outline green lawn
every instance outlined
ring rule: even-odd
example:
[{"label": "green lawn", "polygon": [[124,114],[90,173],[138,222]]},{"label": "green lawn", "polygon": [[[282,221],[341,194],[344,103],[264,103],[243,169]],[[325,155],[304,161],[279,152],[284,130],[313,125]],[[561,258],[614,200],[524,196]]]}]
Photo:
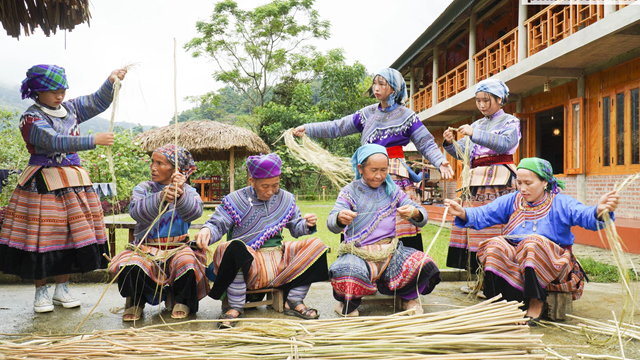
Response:
[{"label": "green lawn", "polygon": [[[317,233],[301,238],[314,237],[319,237],[326,244],[332,248],[332,252],[328,256],[329,265],[336,259],[340,236],[329,231],[326,226],[327,217],[334,204],[333,202],[328,202],[300,201],[298,204],[303,214],[308,213],[315,213],[318,217],[318,229]],[[450,230],[445,228],[441,232],[437,241],[431,249],[430,254],[440,269],[446,268],[445,266],[449,239],[450,235]],[[423,236],[424,248],[426,249],[440,227],[433,225],[427,225],[423,230]],[[128,238],[128,230],[116,230],[116,249],[118,253],[123,250]],[[205,209],[203,216],[193,223],[205,223],[213,213],[213,209]],[[127,215],[120,215],[116,218],[121,221],[133,221],[133,219]],[[285,240],[289,240],[293,239],[285,229]],[[192,229],[189,233],[193,236],[198,232]]]}]

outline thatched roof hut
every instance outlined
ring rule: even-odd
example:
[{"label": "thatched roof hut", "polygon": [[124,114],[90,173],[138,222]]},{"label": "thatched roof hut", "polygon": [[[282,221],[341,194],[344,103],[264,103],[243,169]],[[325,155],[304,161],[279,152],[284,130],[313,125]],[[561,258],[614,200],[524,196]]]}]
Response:
[{"label": "thatched roof hut", "polygon": [[[233,191],[234,185],[233,173],[235,156],[241,158],[262,153],[269,153],[270,149],[262,139],[250,130],[209,120],[183,122],[178,124],[178,144],[190,151],[195,161],[216,160],[230,160],[230,190]],[[156,149],[163,145],[175,142],[175,124],[146,131],[137,136],[136,140],[140,142],[143,149],[150,154]]]},{"label": "thatched roof hut", "polygon": [[91,16],[89,9],[89,0],[0,0],[0,21],[9,36],[18,38],[22,32],[26,36],[34,33],[35,29],[39,27],[43,30],[46,36],[50,36],[51,32],[55,34],[58,29],[72,31],[76,25],[86,22],[89,26],[89,20]]}]

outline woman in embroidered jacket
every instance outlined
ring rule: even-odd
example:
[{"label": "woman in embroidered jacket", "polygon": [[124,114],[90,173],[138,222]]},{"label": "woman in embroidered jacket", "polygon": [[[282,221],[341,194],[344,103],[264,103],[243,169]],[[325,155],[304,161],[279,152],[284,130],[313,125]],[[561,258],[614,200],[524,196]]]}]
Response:
[{"label": "woman in embroidered jacket", "polygon": [[[80,306],[80,301],[69,293],[67,286],[70,273],[85,272],[106,267],[107,239],[100,200],[91,185],[88,173],[81,167],[78,151],[94,149],[98,145],[108,146],[113,144],[114,138],[113,132],[81,136],[79,132],[79,124],[106,110],[112,101],[113,83],[117,77],[122,80],[126,73],[126,69],[114,70],[96,93],[63,102],[68,84],[64,69],[54,65],[35,65],[29,69],[21,87],[22,99],[30,98],[36,101],[20,118],[19,126],[30,155],[28,166],[24,169],[10,201],[0,236],[0,271],[27,279],[33,279],[36,287],[34,306],[36,312],[54,311],[54,304],[69,308]],[[52,300],[49,294],[45,278],[49,276],[55,276],[56,286]]]},{"label": "woman in embroidered jacket", "polygon": [[[440,170],[445,179],[452,178],[453,170],[439,148],[431,134],[412,110],[404,106],[406,95],[406,84],[400,72],[391,68],[382,69],[374,78],[372,87],[374,94],[381,103],[368,106],[351,115],[338,120],[302,125],[294,130],[294,135],[301,136],[306,133],[309,137],[322,138],[335,138],[358,133],[362,133],[361,144],[376,144],[386,147],[390,159],[389,172],[397,186],[408,195],[413,201],[420,202],[416,195],[414,183],[410,178],[404,158],[402,147],[412,141],[420,153],[433,165]],[[420,229],[401,217],[396,217],[397,235],[405,245],[419,250],[423,248]]]},{"label": "woman in embroidered jacket", "polygon": [[[164,300],[168,310],[172,312],[172,318],[185,318],[189,313],[198,311],[198,302],[208,294],[209,286],[205,273],[206,267],[206,251],[194,250],[185,245],[189,240],[189,224],[200,217],[203,211],[203,202],[194,188],[185,183],[187,179],[197,168],[189,151],[172,143],[159,148],[152,153],[151,172],[151,181],[143,182],[134,188],[129,209],[130,215],[137,222],[134,232],[134,244],[114,257],[108,269],[114,276],[124,267],[118,278],[118,285],[121,295],[127,298],[125,311],[123,317],[123,321],[137,321],[141,316],[145,303],[154,305]],[[154,221],[161,211],[168,204],[167,210],[155,224]],[[167,257],[160,261],[155,261],[144,255]],[[183,248],[170,256],[168,251],[179,247]],[[176,171],[176,151],[178,163]]]},{"label": "woman in embroidered jacket", "polygon": [[[278,187],[282,161],[276,153],[251,157],[246,160],[250,176],[249,180],[251,185],[227,195],[211,217],[196,236],[198,246],[203,249],[219,240],[226,234],[229,241],[218,244],[210,268],[216,279],[209,295],[218,301],[227,292],[228,308],[224,304],[221,319],[235,319],[242,316],[246,300],[246,291],[271,287],[283,289],[285,314],[306,319],[314,319],[319,317],[318,311],[308,307],[303,303],[311,283],[328,280],[326,254],[327,248],[318,237],[295,241],[283,241],[282,232],[286,227],[294,238],[315,233],[317,218],[315,214],[302,215],[292,194]],[[236,322],[229,321],[219,324],[223,327],[233,327]]]},{"label": "woman in embroidered jacket", "polygon": [[[501,108],[506,102],[510,91],[504,82],[494,79],[482,80],[477,86],[476,93],[476,105],[485,117],[468,125],[462,125],[457,130],[460,135],[471,137],[471,148],[470,153],[472,173],[470,187],[470,206],[475,207],[487,204],[499,197],[516,191],[515,180],[515,167],[513,159],[513,155],[517,150],[520,138],[520,122],[518,118],[504,112]],[[503,225],[496,225],[479,231],[471,229],[452,228],[447,261],[447,267],[468,269],[475,274],[478,266],[476,255],[478,244],[482,241],[502,234]],[[451,156],[458,158],[453,144],[454,138],[452,130],[445,130],[444,135],[444,148]],[[464,151],[465,148],[465,138],[457,142]]]},{"label": "woman in embroidered jacket", "polygon": [[617,208],[619,196],[615,191],[604,194],[596,206],[586,206],[569,196],[559,193],[558,187],[564,189],[564,183],[553,176],[553,171],[549,162],[538,158],[526,158],[521,161],[517,168],[517,180],[518,192],[502,196],[487,205],[474,208],[463,208],[456,201],[445,200],[450,214],[455,215],[455,226],[478,229],[505,223],[504,235],[485,240],[478,246],[478,258],[485,272],[484,292],[489,298],[501,293],[506,300],[524,301],[527,308],[527,315],[535,320],[541,316],[547,290],[554,291],[571,292],[575,301],[582,296],[585,274],[571,251],[574,240],[570,227],[578,226],[595,231],[605,225],[599,218],[603,211],[608,210],[614,220],[613,211]]},{"label": "woman in embroidered jacket", "polygon": [[422,252],[405,246],[397,240],[395,223],[396,215],[406,219],[418,228],[427,224],[427,213],[425,209],[411,200],[392,180],[388,173],[389,160],[385,148],[379,145],[368,144],[359,148],[352,158],[352,163],[357,179],[342,189],[327,221],[327,225],[330,231],[337,233],[344,231],[346,241],[341,244],[338,258],[329,268],[334,298],[340,302],[336,304],[336,313],[349,316],[357,316],[361,297],[379,292],[384,294],[399,295],[403,298],[402,305],[404,309],[415,308],[417,313],[424,313],[416,299],[421,294],[429,294],[440,281],[438,269],[431,257]]}]

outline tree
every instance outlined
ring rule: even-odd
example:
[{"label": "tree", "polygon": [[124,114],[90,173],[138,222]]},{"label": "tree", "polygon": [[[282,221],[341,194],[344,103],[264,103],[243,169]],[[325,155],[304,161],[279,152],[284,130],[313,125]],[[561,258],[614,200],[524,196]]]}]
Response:
[{"label": "tree", "polygon": [[185,49],[192,51],[193,57],[206,56],[212,58],[219,68],[213,75],[214,79],[234,88],[241,92],[250,99],[253,107],[263,106],[268,93],[275,83],[286,73],[294,69],[299,73],[313,69],[311,65],[305,65],[304,58],[316,49],[302,43],[313,38],[325,39],[329,37],[329,22],[320,20],[318,12],[312,8],[314,0],[277,0],[248,11],[239,8],[237,2],[230,0],[224,0],[217,3],[209,21],[200,21],[195,24],[200,37],[194,38],[185,45]]},{"label": "tree", "polygon": [[[28,162],[30,155],[26,149],[26,145],[23,139],[17,124],[18,113],[10,111],[0,108],[0,150],[0,169],[13,169],[20,170],[24,169]],[[0,207],[7,205],[16,186],[19,178],[19,174],[12,174],[5,180],[0,197]]]}]

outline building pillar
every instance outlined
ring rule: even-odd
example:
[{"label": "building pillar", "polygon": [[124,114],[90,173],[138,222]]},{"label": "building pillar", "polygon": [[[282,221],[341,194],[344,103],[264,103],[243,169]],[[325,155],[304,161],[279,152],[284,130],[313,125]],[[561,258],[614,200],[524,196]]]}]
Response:
[{"label": "building pillar", "polygon": [[617,11],[616,4],[611,4],[610,2],[606,2],[608,3],[604,4],[604,15],[605,17],[614,12]]},{"label": "building pillar", "polygon": [[[583,173],[577,175],[576,180],[576,188],[577,192],[576,199],[582,203],[586,205],[587,195],[586,172],[586,148],[585,144],[582,145],[583,150],[580,155],[580,159],[582,162]],[[585,93],[585,77],[583,74],[577,81],[577,97],[584,97]],[[585,128],[586,128],[584,118],[585,120],[585,114],[584,103],[582,110],[580,114],[581,119],[582,139],[586,139]]]},{"label": "building pillar", "polygon": [[469,26],[469,51],[468,72],[467,70],[468,78],[468,87],[476,84],[475,63],[474,56],[476,53],[476,26],[477,14],[473,13],[470,17]]},{"label": "building pillar", "polygon": [[409,99],[409,103],[410,109],[415,111],[414,108],[413,95],[417,92],[415,88],[416,85],[414,68],[413,65],[410,65],[410,89],[408,93]]},{"label": "building pillar", "polygon": [[432,106],[435,106],[437,103],[438,92],[437,83],[437,78],[439,77],[438,72],[439,53],[438,44],[435,44],[433,52],[433,68],[432,75],[433,73],[432,80]]},{"label": "building pillar", "polygon": [[518,53],[517,61],[520,62],[528,57],[528,48],[527,44],[528,34],[526,26],[524,24],[528,17],[527,10],[527,5],[523,4],[523,2],[519,0],[518,15],[518,33],[517,37],[518,45],[517,49]]}]

